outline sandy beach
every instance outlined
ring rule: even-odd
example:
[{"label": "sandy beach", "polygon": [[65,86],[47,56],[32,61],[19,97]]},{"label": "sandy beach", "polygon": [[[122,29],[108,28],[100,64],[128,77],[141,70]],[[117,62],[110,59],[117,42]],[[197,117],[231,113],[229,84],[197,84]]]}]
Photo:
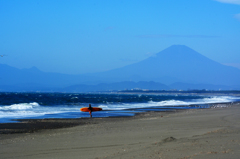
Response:
[{"label": "sandy beach", "polygon": [[168,113],[162,112],[149,112],[137,115],[133,117],[101,118],[83,119],[77,119],[25,120],[21,123],[4,124],[0,124],[0,159],[16,158],[20,159],[33,158],[37,159],[46,158],[54,158],[58,159],[69,158],[96,159],[101,159],[105,158],[110,159],[114,158],[118,159],[133,158],[143,159],[147,158],[162,159],[176,158],[177,159],[189,159],[216,158],[223,159],[227,158],[236,159],[240,157],[240,103],[235,103],[226,108],[218,108],[191,110],[186,110]]}]

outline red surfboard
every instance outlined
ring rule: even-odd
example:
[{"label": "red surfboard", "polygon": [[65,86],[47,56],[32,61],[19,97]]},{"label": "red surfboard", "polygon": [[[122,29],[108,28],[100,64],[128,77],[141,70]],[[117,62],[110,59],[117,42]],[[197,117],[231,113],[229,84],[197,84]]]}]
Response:
[{"label": "red surfboard", "polygon": [[[85,112],[90,112],[90,109],[88,107],[84,107],[80,109],[80,111]],[[102,109],[103,108],[96,107],[92,107],[92,112],[95,111],[101,111]]]}]

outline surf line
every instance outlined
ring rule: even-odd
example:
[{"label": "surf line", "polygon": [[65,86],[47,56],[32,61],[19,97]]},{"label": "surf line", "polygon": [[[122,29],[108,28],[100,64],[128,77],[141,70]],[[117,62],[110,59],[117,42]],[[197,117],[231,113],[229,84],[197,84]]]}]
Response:
[{"label": "surf line", "polygon": [[102,109],[103,108],[96,107],[92,107],[90,103],[89,106],[90,107],[84,107],[80,109],[80,111],[85,112],[89,112],[91,119],[92,117],[92,112],[97,111],[101,111]]}]

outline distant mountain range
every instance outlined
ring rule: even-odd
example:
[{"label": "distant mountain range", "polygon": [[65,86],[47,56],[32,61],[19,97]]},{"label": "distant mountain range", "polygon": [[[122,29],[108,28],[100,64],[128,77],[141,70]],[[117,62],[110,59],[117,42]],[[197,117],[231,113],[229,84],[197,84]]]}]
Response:
[{"label": "distant mountain range", "polygon": [[172,89],[166,85],[159,83],[154,82],[152,81],[148,82],[140,81],[141,82],[123,81],[125,82],[107,83],[103,83],[95,85],[75,85],[62,89],[66,92],[84,92],[101,91],[112,91],[125,90],[138,89],[155,90],[167,90]]},{"label": "distant mountain range", "polygon": [[18,69],[4,64],[0,64],[0,69],[1,73],[0,80],[0,91],[30,91],[77,92],[105,91],[112,90],[119,90],[139,88],[140,89],[162,90],[175,89],[209,89],[213,90],[220,89],[230,90],[235,89],[240,89],[240,70],[233,67],[223,65],[212,60],[183,45],[174,45],[160,52],[154,56],[137,63],[132,64],[124,67],[108,71],[91,74],[77,75],[71,75],[56,73],[43,72],[34,67],[27,69]]}]

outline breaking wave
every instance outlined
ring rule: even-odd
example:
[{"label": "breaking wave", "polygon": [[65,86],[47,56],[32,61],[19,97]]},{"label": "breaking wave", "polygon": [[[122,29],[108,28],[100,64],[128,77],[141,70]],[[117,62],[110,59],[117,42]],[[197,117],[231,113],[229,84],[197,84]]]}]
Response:
[{"label": "breaking wave", "polygon": [[27,103],[13,104],[14,105],[0,107],[0,110],[19,110],[34,109],[32,108],[40,106],[38,103],[34,102],[32,103]]},{"label": "breaking wave", "polygon": [[233,102],[239,100],[240,100],[240,97],[222,96],[214,96],[212,97],[207,97],[202,99],[184,100],[183,101],[179,100],[167,100],[158,102],[150,101],[147,103],[136,103],[132,104],[128,103],[116,104],[110,104],[100,105],[98,106],[107,110],[118,110],[140,108],[155,107],[172,106],[191,105],[198,104],[202,104],[221,103],[226,103]]},{"label": "breaking wave", "polygon": [[[85,102],[79,102],[73,103],[72,101],[78,99],[76,98],[65,101],[69,101],[73,104],[65,103],[59,103],[59,100],[56,100],[56,95],[47,100],[52,101],[57,101],[52,104],[45,104],[41,105],[42,101],[47,99],[45,98],[39,98],[42,99],[37,102],[21,103],[5,105],[0,105],[0,123],[7,119],[34,118],[45,118],[72,117],[74,118],[83,117],[89,114],[80,112],[79,108],[88,106],[88,102],[92,101],[92,106],[97,107],[101,107],[104,111],[100,112],[108,116],[105,114],[110,114],[109,111],[113,112],[116,111],[126,111],[126,109],[139,109],[143,108],[166,107],[170,107],[194,105],[206,104],[217,103],[227,103],[236,101],[240,101],[240,97],[228,96],[200,96],[196,97],[188,96],[177,97],[173,96],[148,96],[143,95],[135,96],[125,95],[120,97],[118,96],[106,96],[103,98],[100,96],[92,95],[88,95],[85,99],[84,97]],[[218,107],[222,107],[222,105],[218,105]],[[93,100],[98,101],[94,103]]]}]

